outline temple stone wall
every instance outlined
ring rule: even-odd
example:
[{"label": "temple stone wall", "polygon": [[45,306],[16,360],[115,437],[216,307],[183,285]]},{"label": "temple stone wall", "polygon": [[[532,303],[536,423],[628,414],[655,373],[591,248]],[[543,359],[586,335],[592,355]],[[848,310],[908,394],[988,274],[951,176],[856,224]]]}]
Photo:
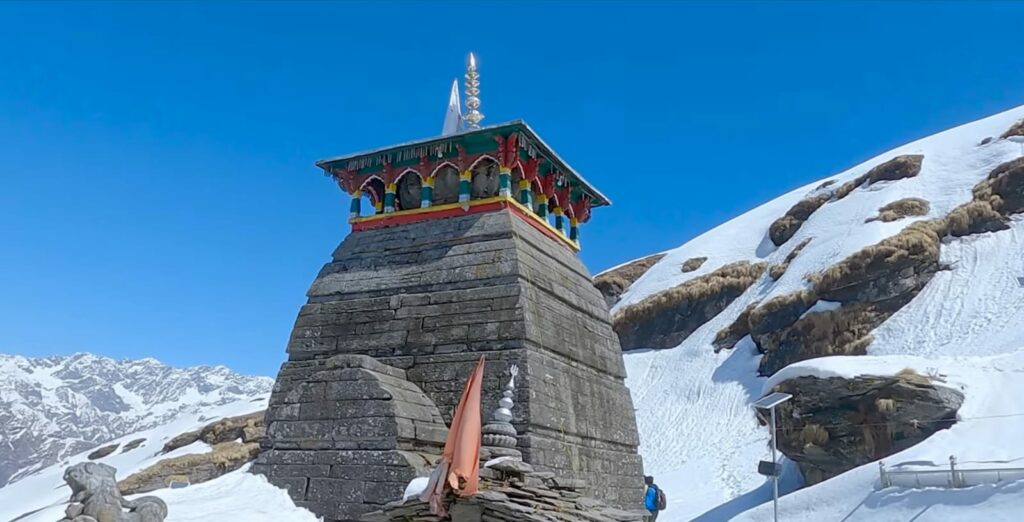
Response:
[{"label": "temple stone wall", "polygon": [[[609,323],[606,305],[579,259],[568,249],[506,210],[350,233],[308,291],[309,302],[301,308],[288,348],[289,360],[283,365],[272,400],[294,393],[325,360],[337,354],[364,354],[399,370],[436,405],[445,422],[449,421],[473,366],[481,353],[487,357],[484,387],[484,415],[495,409],[512,363],[522,368],[515,397],[514,421],[525,460],[540,469],[584,480],[593,487],[589,494],[623,507],[635,507],[642,499],[642,465],[636,451],[638,442],[632,402],[624,383],[625,372],[618,341]],[[300,408],[298,419],[280,417],[284,410],[270,408],[267,418],[269,432],[275,422],[311,421]],[[268,450],[286,452],[275,435],[268,432]],[[285,478],[270,468],[261,468],[276,484]],[[268,465],[283,456],[271,453],[260,461]],[[343,391],[335,386],[324,399]]]},{"label": "temple stone wall", "polygon": [[285,365],[277,379],[267,412],[267,433],[263,450],[251,471],[267,475],[277,485],[286,489],[298,505],[334,520],[354,520],[360,515],[401,497],[408,482],[418,476],[426,475],[439,456],[447,434],[447,428],[436,406],[418,387],[407,381],[404,371],[389,367],[365,355],[339,355],[331,358]]}]

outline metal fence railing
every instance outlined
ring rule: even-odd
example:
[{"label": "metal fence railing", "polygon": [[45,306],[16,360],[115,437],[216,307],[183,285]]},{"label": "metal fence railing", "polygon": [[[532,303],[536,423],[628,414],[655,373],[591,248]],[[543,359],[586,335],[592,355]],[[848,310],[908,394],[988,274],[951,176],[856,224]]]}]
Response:
[{"label": "metal fence railing", "polygon": [[891,470],[886,468],[884,462],[879,462],[880,484],[882,488],[891,487],[919,488],[932,487],[958,488],[1020,480],[1024,479],[1024,468],[978,468],[966,469],[958,467],[955,456],[950,456],[950,464],[948,469],[914,470]]}]

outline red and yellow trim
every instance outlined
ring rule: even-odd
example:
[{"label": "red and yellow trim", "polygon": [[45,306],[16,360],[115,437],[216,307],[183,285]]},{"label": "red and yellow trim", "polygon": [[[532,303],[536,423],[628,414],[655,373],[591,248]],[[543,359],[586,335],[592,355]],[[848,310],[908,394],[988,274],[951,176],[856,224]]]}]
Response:
[{"label": "red and yellow trim", "polygon": [[393,212],[350,219],[353,232],[401,225],[423,221],[498,211],[507,209],[547,236],[561,243],[575,252],[579,251],[579,245],[560,232],[525,206],[514,199],[505,195],[477,200],[471,200],[465,210],[462,202]]}]

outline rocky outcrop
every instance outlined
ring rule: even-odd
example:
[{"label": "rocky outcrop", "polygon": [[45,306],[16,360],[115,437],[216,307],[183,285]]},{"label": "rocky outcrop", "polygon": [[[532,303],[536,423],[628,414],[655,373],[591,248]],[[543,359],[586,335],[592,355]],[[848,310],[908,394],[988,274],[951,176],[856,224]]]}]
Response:
[{"label": "rocky outcrop", "polygon": [[666,291],[653,295],[642,301],[619,310],[612,318],[613,326],[618,336],[623,350],[642,348],[666,349],[675,347],[698,328],[725,309],[764,273],[766,263],[752,263],[743,261],[726,265],[708,274],[692,279]]},{"label": "rocky outcrop", "polygon": [[798,464],[809,486],[869,462],[886,457],[920,442],[939,430],[946,429],[956,422],[956,413],[963,401],[963,395],[954,389],[934,384],[930,379],[910,370],[905,370],[893,377],[865,376],[850,379],[838,378],[799,377],[782,382],[773,390],[793,394],[793,399],[781,405],[777,414],[779,449],[789,458]]},{"label": "rocky outcrop", "polygon": [[[181,434],[168,441],[163,447],[162,452],[167,453],[200,441],[212,447],[209,452],[189,454],[160,460],[155,464],[135,473],[118,483],[121,492],[126,495],[142,493],[168,487],[171,482],[202,483],[236,470],[255,459],[260,450],[260,442],[265,438],[264,411],[226,418],[210,423],[198,430]],[[143,443],[146,439],[136,439],[125,446],[125,451]]]},{"label": "rocky outcrop", "polygon": [[148,496],[130,500],[123,498],[116,485],[116,469],[103,463],[83,462],[70,467],[64,472],[64,479],[72,491],[70,502],[65,512],[66,517],[57,522],[162,522],[168,514],[167,505],[158,497]]},{"label": "rocky outcrop", "polygon": [[136,449],[146,442],[146,438],[138,438],[130,441],[124,444],[121,451],[122,454]]},{"label": "rocky outcrop", "polygon": [[923,155],[902,155],[894,158],[873,168],[866,173],[848,182],[833,190],[827,190],[833,183],[827,182],[818,187],[813,195],[802,200],[769,226],[769,237],[774,245],[781,246],[796,234],[803,224],[812,214],[829,201],[843,199],[859,187],[868,186],[881,181],[893,181],[913,177],[919,174],[923,159]]},{"label": "rocky outcrop", "polygon": [[924,155],[902,155],[894,158],[873,168],[866,173],[842,185],[835,191],[834,196],[837,200],[844,198],[856,189],[863,186],[869,186],[882,181],[895,181],[917,176],[920,172]]},{"label": "rocky outcrop", "polygon": [[116,451],[120,444],[113,444],[101,447],[89,453],[86,457],[90,460],[98,460],[110,455]]},{"label": "rocky outcrop", "polygon": [[807,238],[802,241],[788,253],[782,262],[776,265],[771,266],[769,270],[769,275],[773,281],[776,281],[782,277],[788,269],[789,265],[810,242],[813,238]]},{"label": "rocky outcrop", "polygon": [[730,325],[724,328],[717,333],[713,343],[715,354],[724,349],[732,349],[742,339],[750,334],[750,315],[758,306],[760,302],[753,302],[744,309]]},{"label": "rocky outcrop", "polygon": [[[748,330],[763,356],[759,366],[759,374],[767,376],[790,364],[801,360],[830,355],[862,355],[871,341],[870,332],[916,296],[940,269],[939,256],[940,239],[929,223],[915,223],[894,236],[865,248],[823,271],[809,276],[812,288],[777,297],[763,304],[748,314]],[[827,305],[821,310],[811,309],[820,301]]]},{"label": "rocky outcrop", "polygon": [[240,441],[244,443],[258,443],[265,437],[264,417],[266,412],[260,411],[249,414],[221,419],[205,426],[199,430],[182,434],[173,438],[163,446],[163,452],[166,453],[199,441],[212,445],[235,441]]},{"label": "rocky outcrop", "polygon": [[884,222],[891,222],[908,217],[927,215],[930,209],[930,205],[928,201],[920,198],[904,198],[899,200],[895,201],[881,207],[878,215],[867,219],[865,222],[881,221]]},{"label": "rocky outcrop", "polygon": [[1016,123],[1007,130],[1000,138],[1004,139],[1016,136],[1024,136],[1024,119]]},{"label": "rocky outcrop", "polygon": [[695,271],[701,267],[707,261],[707,257],[702,256],[688,259],[681,264],[681,270],[683,273],[687,273]]},{"label": "rocky outcrop", "polygon": [[[741,315],[736,322],[721,332],[715,342],[716,350],[731,347],[748,331],[763,355],[759,368],[759,374],[770,375],[791,363],[820,356],[863,354],[871,341],[870,332],[913,299],[942,267],[939,260],[942,238],[1005,230],[1010,216],[1024,211],[1024,157],[998,166],[981,182],[974,187],[972,200],[958,207],[943,218],[915,222],[893,236],[863,249],[822,271],[808,276],[811,288],[775,298]],[[862,177],[864,183],[885,179],[898,179],[920,170],[920,158],[901,156],[874,169]],[[826,310],[811,310],[818,301],[839,305]]]},{"label": "rocky outcrop", "polygon": [[[642,511],[625,511],[610,507],[597,500],[582,495],[587,486],[579,481],[556,479],[552,473],[534,472],[530,465],[516,461],[505,461],[480,469],[480,492],[470,497],[449,496],[444,503],[450,517],[440,517],[431,513],[428,504],[416,497],[387,504],[382,510],[364,515],[360,520],[364,522],[439,522],[447,520],[462,522],[556,522],[577,521],[600,522],[640,522],[646,519]],[[642,507],[638,498],[637,507]]]},{"label": "rocky outcrop", "polygon": [[772,223],[769,228],[769,237],[775,246],[781,246],[796,234],[806,220],[818,209],[830,200],[833,196],[829,191],[802,200],[792,207],[781,217]]},{"label": "rocky outcrop", "polygon": [[618,302],[622,293],[651,267],[663,258],[665,254],[656,254],[639,259],[602,273],[596,276],[593,282],[604,298],[609,308]]},{"label": "rocky outcrop", "polygon": [[122,494],[131,495],[153,491],[171,486],[171,482],[184,482],[190,484],[196,484],[212,480],[240,468],[247,463],[253,461],[259,453],[260,447],[258,442],[240,442],[233,441],[217,444],[208,452],[185,455],[161,460],[155,464],[131,475],[117,484]]}]

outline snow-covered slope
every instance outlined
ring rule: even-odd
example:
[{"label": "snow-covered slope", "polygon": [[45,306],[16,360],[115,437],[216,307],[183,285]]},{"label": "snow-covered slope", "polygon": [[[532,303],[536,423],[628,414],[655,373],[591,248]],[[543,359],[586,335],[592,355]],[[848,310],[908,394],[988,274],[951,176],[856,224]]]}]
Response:
[{"label": "snow-covered slope", "polygon": [[[162,489],[146,494],[160,496],[169,506],[168,522],[243,521],[250,522],[317,522],[317,518],[307,511],[296,507],[286,492],[269,484],[263,477],[249,474],[246,467],[210,481],[180,489]],[[210,447],[200,441],[165,454],[159,454],[164,444],[177,435],[198,429],[215,419],[248,414],[265,409],[269,393],[263,393],[257,397],[204,408],[199,412],[183,414],[155,428],[135,433],[113,440],[123,448],[125,443],[140,438],[146,439],[141,446],[126,452],[120,450],[97,461],[116,467],[120,480],[165,458],[211,451]],[[0,489],[0,521],[49,522],[62,518],[70,493],[62,478],[65,467],[87,460],[88,452],[82,452]]]},{"label": "snow-covered slope", "polygon": [[[612,312],[736,261],[763,261],[775,266],[804,239],[813,238],[776,282],[766,275],[674,349],[627,353],[628,382],[636,405],[645,467],[669,493],[670,508],[659,521],[730,520],[771,497],[756,469],[757,461],[768,458],[768,432],[756,422],[750,406],[770,385],[756,375],[760,356],[748,336],[733,349],[715,353],[711,343],[718,331],[731,324],[749,304],[808,288],[806,276],[824,269],[920,220],[941,217],[972,199],[972,188],[998,165],[1022,156],[1021,144],[997,138],[1024,116],[1024,108],[1018,108],[896,148],[849,170],[799,188],[695,238],[665,256],[626,290]],[[1024,290],[1016,278],[1024,277],[1024,222],[1019,215],[1008,230],[944,241],[941,258],[952,269],[938,273],[918,296],[875,330],[867,355],[808,360],[783,370],[773,378],[830,371],[845,375],[894,373],[907,366],[944,373],[966,396],[959,423],[916,447],[886,459],[891,466],[907,461],[945,462],[952,453],[964,460],[1024,463],[1024,415],[1024,407],[1014,405],[1012,398],[1020,396],[1024,370]],[[868,465],[786,497],[780,504],[786,520],[848,520],[908,520],[953,520],[1008,519],[1004,515],[1024,507],[1019,485],[974,492],[876,493],[877,465]],[[768,227],[799,201],[816,192],[826,179],[842,184],[895,157],[909,153],[925,156],[919,176],[857,188],[845,198],[827,203],[813,213],[793,237],[778,248],[768,238]],[[930,201],[929,215],[890,222],[867,222],[884,205],[909,196]],[[684,274],[679,267],[685,260],[703,256],[709,258],[698,270]],[[788,465],[783,490],[791,490],[801,483],[796,467]],[[771,517],[770,506],[745,513],[743,520],[765,520]],[[969,511],[963,505],[989,505]],[[969,417],[1000,415],[983,421]]]},{"label": "snow-covered slope", "polygon": [[185,413],[195,413],[212,406],[250,399],[269,392],[273,379],[239,375],[223,367],[172,368],[150,358],[138,360],[116,360],[85,353],[66,357],[29,358],[20,356],[0,354],[0,487],[69,456],[130,433],[162,425]]}]

